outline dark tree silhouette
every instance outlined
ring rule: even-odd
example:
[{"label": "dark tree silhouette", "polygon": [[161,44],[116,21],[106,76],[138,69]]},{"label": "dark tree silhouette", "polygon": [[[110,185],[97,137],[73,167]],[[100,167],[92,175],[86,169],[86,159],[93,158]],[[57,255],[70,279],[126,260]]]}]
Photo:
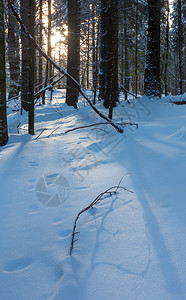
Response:
[{"label": "dark tree silhouette", "polygon": [[160,22],[161,0],[148,0],[148,28],[147,41],[146,58],[145,73],[144,88],[144,92],[146,96],[156,96],[161,97],[161,89],[160,66]]}]

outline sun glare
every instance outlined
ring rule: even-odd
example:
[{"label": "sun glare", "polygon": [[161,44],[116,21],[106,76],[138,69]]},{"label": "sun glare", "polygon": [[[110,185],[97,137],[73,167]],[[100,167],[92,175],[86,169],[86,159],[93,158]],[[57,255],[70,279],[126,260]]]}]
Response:
[{"label": "sun glare", "polygon": [[51,37],[51,41],[52,47],[54,47],[61,41],[65,39],[63,38],[65,37],[61,36],[60,32],[58,32],[56,31]]}]

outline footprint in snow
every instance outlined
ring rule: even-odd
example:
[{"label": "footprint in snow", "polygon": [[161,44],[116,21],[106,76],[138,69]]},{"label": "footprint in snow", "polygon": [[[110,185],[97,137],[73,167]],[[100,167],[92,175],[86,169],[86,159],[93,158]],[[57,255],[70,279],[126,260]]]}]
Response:
[{"label": "footprint in snow", "polygon": [[18,259],[10,261],[5,267],[4,270],[6,272],[14,272],[21,271],[27,268],[31,265],[32,261],[32,259],[30,258],[20,258]]}]

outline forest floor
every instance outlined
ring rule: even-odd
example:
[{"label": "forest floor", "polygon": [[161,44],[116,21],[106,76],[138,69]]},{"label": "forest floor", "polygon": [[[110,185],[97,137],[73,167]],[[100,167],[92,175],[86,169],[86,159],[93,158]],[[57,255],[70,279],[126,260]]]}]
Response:
[{"label": "forest floor", "polygon": [[[54,91],[52,103],[48,102],[45,106],[36,106],[35,114],[36,132],[34,136],[27,135],[27,114],[20,115],[19,111],[15,111],[15,103],[10,103],[8,110],[9,134],[9,143],[0,149],[0,185],[1,189],[0,224],[0,300],[7,300],[128,300],[186,300],[186,105],[178,106],[170,102],[185,100],[186,95],[175,97],[171,96],[156,100],[142,98],[138,100],[130,99],[130,104],[121,100],[114,112],[114,120],[119,121],[130,121],[139,123],[138,129],[134,126],[126,126],[122,135],[109,125],[104,125],[78,130],[65,134],[66,130],[102,121],[84,101],[80,101],[78,111],[64,105],[64,90]],[[71,257],[69,252],[74,221],[78,213],[92,202],[100,193],[113,186],[117,186],[122,177],[121,185],[134,193],[119,188],[115,194],[107,195],[92,208],[81,215],[77,223],[77,237]],[[99,102],[96,107],[107,113]]]}]

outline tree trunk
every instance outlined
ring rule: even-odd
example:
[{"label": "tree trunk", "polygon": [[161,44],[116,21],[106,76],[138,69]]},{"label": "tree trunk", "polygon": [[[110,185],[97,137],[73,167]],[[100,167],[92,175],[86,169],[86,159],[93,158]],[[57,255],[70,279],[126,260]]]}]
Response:
[{"label": "tree trunk", "polygon": [[146,96],[156,96],[161,97],[161,89],[160,66],[160,10],[161,0],[148,0],[148,30],[147,41],[146,58],[145,73],[144,88],[144,92]]},{"label": "tree trunk", "polygon": [[[29,39],[29,134],[34,134],[34,78],[35,72],[34,68],[35,64],[34,65],[35,59],[35,49],[33,45]],[[35,16],[35,0],[29,0],[29,31],[32,37],[34,38],[34,34]]]},{"label": "tree trunk", "polygon": [[135,23],[136,21],[135,28],[135,33],[136,37],[135,46],[135,93],[137,97],[138,93],[138,0],[136,2],[136,18]]},{"label": "tree trunk", "polygon": [[184,81],[184,91],[186,94],[186,2],[184,2],[183,5],[183,24],[184,40],[184,54],[183,67],[184,73],[183,71],[184,79],[183,77]]},{"label": "tree trunk", "polygon": [[[80,4],[79,0],[68,0],[68,52],[67,67],[67,71],[79,84],[79,78],[80,56]],[[77,108],[77,104],[78,100],[79,92],[76,85],[69,79],[71,78],[67,78],[66,99],[66,103],[70,106],[74,106],[74,108]]]},{"label": "tree trunk", "polygon": [[124,71],[125,75],[124,79],[125,93],[125,100],[127,100],[127,95],[128,95],[127,91],[129,91],[130,76],[129,71],[129,63],[128,46],[128,36],[127,19],[127,15],[128,1],[126,0],[124,0]]},{"label": "tree trunk", "polygon": [[[24,110],[28,111],[29,109],[29,41],[28,39],[22,31],[21,35],[22,47],[22,59],[21,78],[21,106]],[[29,28],[29,17],[28,19],[29,11],[29,1],[25,0],[20,0],[20,5],[21,17],[26,27]]]},{"label": "tree trunk", "polygon": [[104,101],[103,103],[106,108],[109,108],[109,117],[112,118],[112,113],[113,107],[115,107],[118,100],[118,0],[108,1],[110,0],[101,0],[101,35],[100,42],[101,40],[100,49],[100,94],[99,98],[100,98]]},{"label": "tree trunk", "polygon": [[7,121],[6,104],[6,80],[5,61],[5,51],[4,24],[4,11],[3,0],[0,0],[0,146],[4,146],[7,143],[8,139]]},{"label": "tree trunk", "polygon": [[[93,64],[92,71],[93,87],[94,95],[93,103],[95,106],[96,100],[97,85],[98,79],[98,31],[99,23],[97,23],[97,29],[96,27],[96,11],[94,3],[92,6],[92,62]],[[96,31],[97,30],[97,33]]]},{"label": "tree trunk", "polygon": [[[19,89],[20,87],[19,83],[20,75],[20,59],[19,50],[20,52],[19,45],[19,36],[18,25],[16,20],[12,13],[12,12],[8,4],[8,57],[9,65],[10,83],[8,93],[8,98],[16,97],[19,93]],[[15,0],[13,2],[13,4],[15,4]]]},{"label": "tree trunk", "polygon": [[180,94],[183,94],[183,62],[182,63],[183,55],[183,39],[184,39],[183,35],[182,18],[182,5],[181,0],[178,0],[178,42],[179,60],[179,84]]},{"label": "tree trunk", "polygon": [[[43,0],[40,0],[39,15],[40,22],[39,27],[39,45],[42,49],[43,43],[43,35],[42,37],[43,31]],[[39,84],[40,86],[43,82],[43,59],[41,53],[39,53]],[[42,88],[41,85],[40,88]]]},{"label": "tree trunk", "polygon": [[166,50],[165,57],[165,74],[164,78],[165,84],[164,82],[165,86],[165,96],[169,95],[168,94],[168,69],[169,53],[169,21],[170,13],[169,4],[169,0],[167,0],[167,10],[166,14],[167,12],[166,21],[166,47],[165,52]]}]

